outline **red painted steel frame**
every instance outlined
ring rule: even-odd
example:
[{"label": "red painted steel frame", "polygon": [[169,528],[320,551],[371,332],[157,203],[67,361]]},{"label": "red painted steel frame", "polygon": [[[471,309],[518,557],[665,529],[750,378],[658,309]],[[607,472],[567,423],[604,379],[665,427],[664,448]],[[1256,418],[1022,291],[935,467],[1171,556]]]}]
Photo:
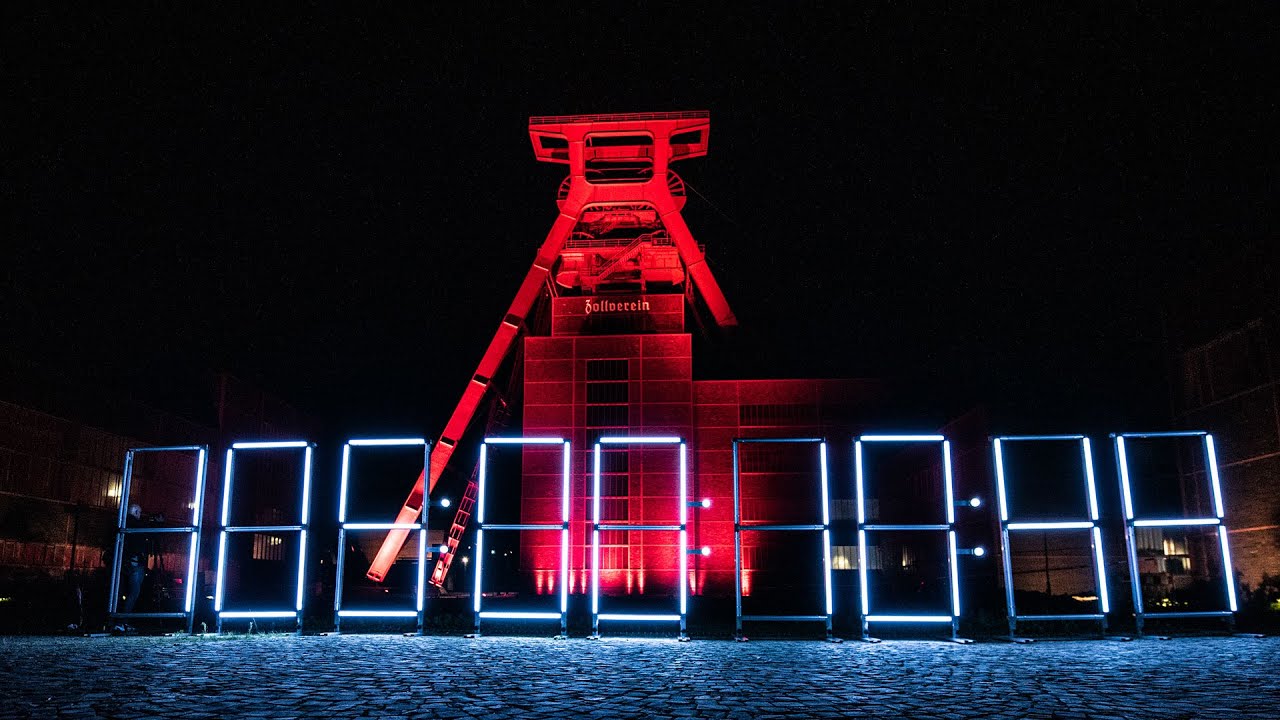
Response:
[{"label": "red painted steel frame", "polygon": [[[394,522],[415,523],[424,506],[424,495],[434,488],[480,404],[494,374],[505,359],[546,282],[551,269],[586,206],[597,203],[641,202],[653,205],[677,249],[695,288],[699,291],[719,326],[736,326],[736,320],[699,247],[679,212],[684,200],[673,195],[668,184],[668,167],[671,162],[706,155],[709,129],[709,112],[684,112],[532,117],[528,129],[537,160],[570,165],[570,175],[567,192],[559,202],[559,213],[478,366],[431,453],[429,467],[422,472]],[[645,181],[596,184],[586,180],[587,136],[597,134],[644,134],[652,137],[652,146],[643,149],[652,158],[652,174]],[[391,530],[366,575],[376,581],[382,581],[408,536],[408,530]],[[673,136],[682,142],[672,143]]]}]

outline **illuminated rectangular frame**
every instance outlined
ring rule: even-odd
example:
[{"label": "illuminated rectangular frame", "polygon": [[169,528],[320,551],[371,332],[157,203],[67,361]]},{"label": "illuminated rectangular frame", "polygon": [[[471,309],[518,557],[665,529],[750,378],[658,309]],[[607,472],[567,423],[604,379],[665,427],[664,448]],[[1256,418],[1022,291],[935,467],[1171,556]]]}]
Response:
[{"label": "illuminated rectangular frame", "polygon": [[[126,453],[120,496],[120,503],[110,584],[109,615],[114,618],[186,618],[186,633],[193,632],[195,580],[203,515],[205,480],[207,471],[208,445],[188,445],[129,449]],[[173,533],[190,533],[188,566],[184,581],[185,591],[184,610],[180,612],[118,613],[118,605],[125,536],[129,534],[169,534]],[[183,527],[147,528],[127,528],[134,458],[137,453],[159,453],[164,452],[197,452],[191,524]]]},{"label": "illuminated rectangular frame", "polygon": [[[869,626],[871,622],[896,623],[949,623],[954,638],[957,634],[960,611],[957,548],[954,513],[955,508],[950,443],[943,435],[929,434],[898,434],[894,435],[862,435],[854,440],[855,487],[857,506],[857,515],[862,637],[870,640]],[[948,573],[951,601],[951,615],[920,615],[874,614],[870,613],[867,565],[867,546],[866,533],[868,531],[938,531],[947,533],[948,551]],[[933,524],[871,524],[866,522],[863,447],[863,443],[940,443],[944,473],[944,501],[946,522]]]},{"label": "illuminated rectangular frame", "polygon": [[[1234,615],[1238,608],[1234,574],[1231,560],[1214,439],[1208,431],[1172,431],[1164,432],[1113,434],[1125,519],[1127,554],[1132,588],[1137,634],[1142,635],[1144,622],[1147,617],[1170,618],[1221,617],[1234,622]],[[1184,527],[1188,526],[1216,526],[1223,565],[1224,580],[1228,609],[1220,611],[1162,612],[1147,612],[1144,607],[1137,559],[1135,527]],[[1125,444],[1125,439],[1176,438],[1179,437],[1202,437],[1207,473],[1210,480],[1215,516],[1206,518],[1136,518],[1131,488],[1131,480]]]},{"label": "illuminated rectangular frame", "polygon": [[[677,436],[606,436],[598,439],[594,446],[593,457],[593,508],[591,605],[592,615],[592,638],[599,638],[599,620],[679,622],[679,639],[687,640],[687,552],[687,446],[683,439]],[[600,530],[649,531],[679,531],[679,591],[680,601],[678,614],[627,613],[600,613],[599,608]],[[679,461],[679,525],[625,524],[600,524],[601,488],[601,445],[633,445],[678,445]]]},{"label": "illuminated rectangular frame", "polygon": [[[224,478],[214,610],[217,618],[217,632],[222,633],[223,619],[283,618],[295,616],[297,633],[301,633],[302,629],[304,601],[306,548],[309,523],[309,504],[315,443],[299,441],[234,442],[226,453],[226,464]],[[225,559],[229,533],[258,533],[299,532],[298,565],[295,604],[294,610],[223,611],[225,576]],[[229,526],[229,516],[234,474],[234,459],[236,451],[302,449],[304,453],[300,525],[252,526]]]},{"label": "illuminated rectangular frame", "polygon": [[[733,500],[735,556],[735,634],[738,639],[743,639],[743,621],[785,622],[790,621],[824,621],[827,639],[832,639],[832,619],[833,613],[830,536],[830,512],[827,447],[825,438],[739,438],[733,440]],[[823,547],[823,563],[825,615],[743,615],[742,606],[742,535],[743,531],[762,532],[766,531],[821,532]],[[741,518],[739,447],[744,444],[817,444],[819,449],[822,523],[818,524],[796,524],[756,523],[744,525]]]},{"label": "illuminated rectangular frame", "polygon": [[[475,570],[473,595],[474,634],[479,637],[482,619],[507,620],[559,620],[561,637],[567,637],[567,608],[569,556],[571,442],[559,437],[495,437],[484,439],[480,450],[478,478],[477,516],[477,536],[475,552]],[[482,577],[484,532],[488,531],[559,530],[561,537],[560,568],[560,612],[482,611]],[[493,445],[549,445],[563,444],[561,523],[505,524],[485,523],[485,502],[488,471],[488,446]]]},{"label": "illuminated rectangular frame", "polygon": [[[1090,438],[1084,435],[1029,435],[1025,436],[998,436],[992,440],[1000,518],[1002,557],[1007,606],[1007,615],[1010,637],[1016,635],[1016,625],[1019,620],[1034,621],[1096,621],[1100,623],[1100,630],[1105,633],[1110,606],[1099,517],[1096,486]],[[1051,614],[1043,615],[1019,615],[1016,610],[1009,535],[1010,531],[1049,531],[1054,530],[1089,530],[1094,559],[1096,585],[1099,593],[1100,613]],[[1010,520],[1007,497],[1007,484],[1003,455],[1003,442],[1076,441],[1080,443],[1087,497],[1087,519],[1037,522],[1016,522]]]},{"label": "illuminated rectangular frame", "polygon": [[[425,615],[425,574],[428,521],[427,503],[417,523],[351,523],[346,520],[348,500],[351,447],[423,447],[423,468],[428,467],[430,459],[430,444],[425,438],[363,438],[349,440],[344,444],[341,464],[338,518],[338,548],[334,602],[334,621],[335,633],[341,633],[341,618],[416,618],[416,634],[423,635]],[[346,531],[387,530],[394,529],[418,530],[418,564],[415,608],[411,610],[363,610],[342,608],[344,583],[345,579]]]}]

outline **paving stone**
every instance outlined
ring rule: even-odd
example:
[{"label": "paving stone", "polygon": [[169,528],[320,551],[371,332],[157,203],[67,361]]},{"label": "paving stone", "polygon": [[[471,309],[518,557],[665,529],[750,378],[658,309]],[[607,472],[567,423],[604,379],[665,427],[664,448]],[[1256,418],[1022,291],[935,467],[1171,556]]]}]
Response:
[{"label": "paving stone", "polygon": [[1280,641],[1275,639],[1195,638],[1127,643],[1076,641],[958,646],[926,642],[847,643],[839,646],[805,641],[692,642],[613,638],[597,641],[499,637],[483,638],[371,636],[308,637],[259,635],[203,638],[0,638],[0,718],[290,718],[349,717],[466,720],[474,718],[712,718],[730,720],[769,718],[1036,718],[1041,720],[1178,719],[1265,719],[1280,718]]}]

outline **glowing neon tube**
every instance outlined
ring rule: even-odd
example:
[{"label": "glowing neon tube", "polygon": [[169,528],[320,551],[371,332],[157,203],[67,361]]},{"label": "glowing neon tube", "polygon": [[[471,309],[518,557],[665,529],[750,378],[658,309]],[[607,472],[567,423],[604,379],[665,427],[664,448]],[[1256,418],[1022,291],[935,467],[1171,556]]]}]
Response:
[{"label": "glowing neon tube", "polygon": [[1206,433],[1204,442],[1206,450],[1207,462],[1210,475],[1214,503],[1215,513],[1218,518],[1224,518],[1224,511],[1214,439],[1212,435]]},{"label": "glowing neon tube", "polygon": [[1101,533],[1099,528],[1095,526],[1092,530],[1095,559],[1102,613],[1105,614],[1110,611],[1109,604],[1109,595],[1108,591]]},{"label": "glowing neon tube", "polygon": [[198,531],[192,531],[189,549],[189,556],[188,567],[185,582],[187,586],[185,594],[184,611],[188,613],[192,612],[194,596],[193,597],[195,583],[193,582],[196,568],[199,535]]},{"label": "glowing neon tube", "polygon": [[954,617],[947,615],[866,615],[865,620],[872,622],[917,623],[951,623]]},{"label": "glowing neon tube", "polygon": [[1122,486],[1122,496],[1125,515],[1127,520],[1133,520],[1134,516],[1132,495],[1128,467],[1127,456],[1125,448],[1125,436],[1121,435],[1116,437],[1115,441]]},{"label": "glowing neon tube", "polygon": [[342,526],[348,530],[389,530],[394,529],[417,530],[421,529],[421,523],[343,523]]},{"label": "glowing neon tube", "polygon": [[858,438],[862,441],[869,442],[941,442],[945,440],[945,437],[941,435],[926,435],[928,434],[916,435],[907,434],[899,435],[888,434],[886,435],[863,435]]},{"label": "glowing neon tube", "polygon": [[995,457],[995,465],[998,495],[1000,518],[1001,522],[1008,522],[1007,498],[1002,447],[1002,441],[999,437],[993,440],[993,449]]},{"label": "glowing neon tube", "polygon": [[1099,514],[1094,470],[1092,456],[1090,439],[1087,436],[1081,439],[1082,445],[1082,452],[1085,466],[1090,518],[1096,522],[1099,518]]},{"label": "glowing neon tube", "polygon": [[1077,529],[1090,529],[1095,527],[1094,523],[1090,521],[1061,521],[1057,522],[1013,522],[1007,523],[1008,530],[1054,530]]},{"label": "glowing neon tube", "polygon": [[558,612],[530,612],[508,611],[484,611],[479,613],[481,618],[494,619],[529,619],[536,620],[540,619],[551,620],[558,620],[562,615]]},{"label": "glowing neon tube", "polygon": [[403,617],[416,617],[417,612],[409,610],[339,610],[338,615],[342,617],[384,618]]},{"label": "glowing neon tube", "polygon": [[1222,521],[1216,518],[1179,518],[1157,519],[1137,519],[1132,522],[1134,527],[1167,527],[1220,525]]},{"label": "glowing neon tube", "polygon": [[224,618],[294,618],[298,616],[296,611],[282,611],[227,611],[219,612],[219,615]]},{"label": "glowing neon tube", "polygon": [[1224,562],[1225,576],[1227,589],[1229,608],[1232,613],[1237,611],[1237,602],[1235,586],[1234,569],[1232,564],[1228,541],[1227,530],[1225,526],[1219,524],[1218,531],[1222,554]]}]

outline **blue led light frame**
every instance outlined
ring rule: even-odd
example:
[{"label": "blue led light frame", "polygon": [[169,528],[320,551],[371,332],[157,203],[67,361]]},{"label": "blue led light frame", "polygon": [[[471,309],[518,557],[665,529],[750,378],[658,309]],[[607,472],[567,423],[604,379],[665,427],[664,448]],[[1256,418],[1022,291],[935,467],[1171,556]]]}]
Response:
[{"label": "blue led light frame", "polygon": [[[1216,617],[1224,618],[1234,625],[1234,616],[1238,608],[1234,573],[1230,553],[1214,439],[1208,431],[1171,431],[1163,432],[1113,434],[1125,516],[1126,540],[1137,635],[1142,636],[1145,618],[1193,618]],[[1222,561],[1227,609],[1219,611],[1189,611],[1149,612],[1144,608],[1138,563],[1135,527],[1187,527],[1191,526],[1213,526],[1217,528]],[[1180,438],[1201,438],[1214,506],[1215,517],[1172,518],[1136,518],[1131,489],[1133,480],[1130,473],[1125,443],[1129,439]]]},{"label": "blue led light frame", "polygon": [[[953,638],[957,637],[960,612],[957,549],[954,514],[955,508],[950,443],[943,435],[862,435],[854,440],[855,489],[857,504],[857,527],[858,539],[862,638],[870,641],[870,623],[926,623],[949,624]],[[946,534],[948,545],[948,575],[951,600],[951,613],[946,615],[900,614],[872,614],[869,601],[867,546],[866,531],[938,531]],[[863,447],[864,443],[937,443],[940,447],[944,472],[943,502],[945,511],[946,522],[933,524],[874,524],[866,522]]]},{"label": "blue led light frame", "polygon": [[[594,445],[593,466],[592,591],[592,638],[599,638],[599,620],[679,622],[679,640],[687,640],[687,558],[688,554],[687,525],[687,445],[679,436],[621,436],[617,437],[601,437]],[[600,534],[601,530],[648,531],[679,531],[679,614],[621,613],[600,613],[599,603],[600,553]],[[607,445],[678,445],[679,463],[679,493],[678,497],[679,523],[670,525],[625,524],[600,524],[601,493],[601,447]]]},{"label": "blue led light frame", "polygon": [[[1015,637],[1017,621],[1097,621],[1101,632],[1105,634],[1110,605],[1104,560],[1105,556],[1099,523],[1099,513],[1090,438],[1084,435],[1029,435],[1025,436],[999,436],[992,439],[1000,518],[1002,557],[1007,606],[1007,616],[1010,638]],[[1019,615],[1016,611],[1010,543],[1010,531],[1052,531],[1056,530],[1089,530],[1094,560],[1095,578],[1101,613]],[[1080,446],[1087,501],[1087,518],[1037,522],[1022,522],[1010,519],[1007,497],[1008,480],[1006,476],[1003,452],[1003,444],[1013,442],[1078,442]]]},{"label": "blue led light frame", "polygon": [[[735,638],[743,640],[743,621],[769,622],[806,621],[824,621],[827,641],[835,640],[831,629],[833,615],[831,561],[829,481],[828,476],[827,447],[825,438],[738,438],[733,440],[733,496],[735,559]],[[744,615],[742,608],[742,534],[744,532],[820,532],[822,536],[825,615]],[[740,478],[740,465],[739,460],[740,446],[749,444],[817,444],[820,462],[821,523],[805,524],[743,523],[741,517]]]},{"label": "blue led light frame", "polygon": [[[120,502],[111,577],[108,611],[111,618],[185,618],[187,634],[193,632],[195,576],[198,559],[203,510],[208,453],[208,445],[189,445],[127,449],[120,495]],[[170,534],[185,533],[190,535],[188,566],[184,581],[185,592],[183,612],[161,612],[121,613],[117,611],[120,597],[120,579],[126,535],[137,534]],[[145,528],[127,528],[128,510],[131,503],[131,487],[135,456],[140,453],[165,453],[170,452],[197,452],[193,492],[191,524],[183,527]]]},{"label": "blue led light frame", "polygon": [[[217,617],[217,633],[222,633],[224,619],[295,618],[297,632],[301,635],[304,603],[306,546],[309,523],[310,492],[315,444],[307,441],[239,442],[234,444],[227,450],[223,493],[214,609]],[[295,606],[293,610],[269,610],[223,611],[228,535],[234,533],[279,533],[298,532],[299,536]],[[234,474],[234,458],[237,451],[300,449],[305,452],[301,482],[301,523],[296,525],[231,526],[229,520]]]},{"label": "blue led light frame", "polygon": [[[482,619],[525,620],[559,620],[561,638],[567,637],[567,608],[569,556],[571,442],[559,437],[494,437],[484,439],[480,450],[479,463],[477,509],[477,535],[475,553],[475,573],[473,595],[474,635],[479,637]],[[482,611],[482,595],[484,535],[486,531],[559,531],[561,540],[559,611]],[[505,524],[485,523],[485,503],[488,474],[488,449],[490,445],[552,445],[559,444],[563,446],[562,465],[561,523]]]},{"label": "blue led light frame", "polygon": [[[425,599],[425,569],[427,558],[428,503],[424,502],[418,523],[353,523],[347,521],[348,496],[350,484],[350,458],[353,447],[423,447],[423,468],[429,467],[430,445],[425,438],[378,438],[374,439],[350,439],[344,444],[341,465],[338,522],[338,549],[334,603],[334,620],[335,634],[340,633],[342,618],[416,618],[416,635],[422,635],[424,631]],[[416,600],[414,609],[401,610],[381,609],[366,610],[356,609],[342,609],[345,575],[346,537],[347,531],[387,531],[394,529],[418,530],[418,566],[416,582]]]}]

